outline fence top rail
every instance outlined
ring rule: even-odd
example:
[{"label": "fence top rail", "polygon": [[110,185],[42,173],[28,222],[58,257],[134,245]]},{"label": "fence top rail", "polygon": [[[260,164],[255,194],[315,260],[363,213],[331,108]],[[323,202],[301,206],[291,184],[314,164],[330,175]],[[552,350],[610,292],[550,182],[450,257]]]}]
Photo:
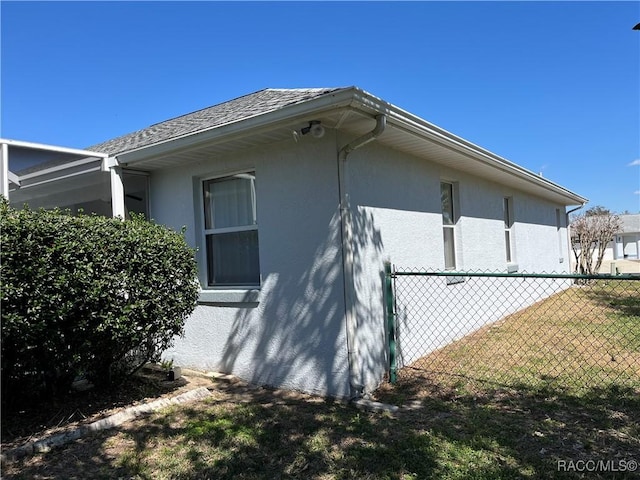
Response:
[{"label": "fence top rail", "polygon": [[455,271],[437,272],[401,270],[392,269],[390,273],[391,277],[404,276],[423,276],[446,277],[493,277],[516,278],[538,278],[561,279],[601,280],[640,280],[640,274],[621,274],[617,275],[601,274],[586,275],[582,274],[554,273],[509,273],[473,272]]}]

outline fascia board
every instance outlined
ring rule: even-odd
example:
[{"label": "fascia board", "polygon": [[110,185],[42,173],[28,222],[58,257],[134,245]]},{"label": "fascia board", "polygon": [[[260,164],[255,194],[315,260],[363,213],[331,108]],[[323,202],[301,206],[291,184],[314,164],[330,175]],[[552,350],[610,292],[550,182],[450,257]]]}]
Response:
[{"label": "fascia board", "polygon": [[325,111],[348,107],[354,102],[355,87],[351,87],[305,102],[299,103],[270,112],[253,116],[201,131],[188,134],[151,145],[116,154],[119,163],[129,166],[154,156],[163,155],[174,151],[192,148],[197,145],[238,135],[247,134],[262,128],[275,126],[282,122],[289,122],[297,118],[312,115],[317,115]]},{"label": "fascia board", "polygon": [[588,202],[586,198],[534,173],[529,170],[514,163],[420,118],[400,108],[386,102],[363,91],[359,91],[356,99],[362,108],[375,110],[387,115],[387,123],[450,149],[455,150],[487,165],[525,180],[557,195],[561,195],[571,202],[582,205]]},{"label": "fascia board", "polygon": [[[420,128],[416,133],[447,148],[453,149],[473,158],[474,160],[479,161],[494,168],[523,179],[544,189],[560,195],[564,197],[568,200],[577,204],[585,204],[588,200],[581,196],[510,161],[506,159],[453,135],[449,136],[433,130]],[[404,121],[400,121],[397,126],[415,131],[413,126]],[[389,123],[396,123],[393,118]]]}]

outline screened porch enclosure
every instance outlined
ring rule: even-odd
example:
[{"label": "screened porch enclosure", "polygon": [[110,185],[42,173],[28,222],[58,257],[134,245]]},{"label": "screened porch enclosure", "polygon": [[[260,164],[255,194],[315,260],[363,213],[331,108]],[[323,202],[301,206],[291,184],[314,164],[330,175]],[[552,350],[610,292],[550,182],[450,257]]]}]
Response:
[{"label": "screened porch enclosure", "polygon": [[116,160],[101,153],[40,144],[0,139],[2,150],[3,192],[9,199],[11,206],[21,208],[26,204],[32,209],[42,208],[47,209],[60,208],[69,210],[75,214],[79,213],[128,217],[132,213],[139,213],[148,218],[148,202],[149,196],[148,173],[120,168]]},{"label": "screened porch enclosure", "polygon": [[[21,208],[25,203],[32,209],[44,208],[49,209],[57,208],[68,209],[73,213],[95,214],[108,217],[113,216],[111,186],[110,176],[108,172],[91,172],[85,174],[49,182],[31,188],[19,189],[10,192],[10,205],[16,208]],[[126,171],[122,173],[125,196],[124,200],[126,217],[132,212],[142,214],[148,218],[148,175],[141,173],[131,173]]]}]

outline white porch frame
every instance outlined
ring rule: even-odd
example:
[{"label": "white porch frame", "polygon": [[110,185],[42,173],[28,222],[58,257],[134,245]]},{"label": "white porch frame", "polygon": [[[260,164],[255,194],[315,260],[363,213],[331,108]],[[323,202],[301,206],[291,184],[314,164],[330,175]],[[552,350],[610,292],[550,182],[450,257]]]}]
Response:
[{"label": "white porch frame", "polygon": [[[70,148],[60,146],[0,138],[0,193],[9,200],[10,190],[23,189],[92,171],[82,167],[87,167],[97,159],[101,160],[100,169],[104,172],[110,172],[112,217],[125,218],[125,204],[124,187],[122,175],[122,170],[116,157],[103,153],[86,150]],[[37,151],[67,154],[80,157],[78,160],[57,165],[20,176],[13,173],[9,168],[10,154],[11,147]]]}]

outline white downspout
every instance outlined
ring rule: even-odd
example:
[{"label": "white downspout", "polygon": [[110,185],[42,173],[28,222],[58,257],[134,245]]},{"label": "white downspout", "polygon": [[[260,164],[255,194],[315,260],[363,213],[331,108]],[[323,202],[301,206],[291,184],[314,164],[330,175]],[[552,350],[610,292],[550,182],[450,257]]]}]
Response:
[{"label": "white downspout", "polygon": [[346,334],[348,353],[350,388],[352,398],[361,396],[364,386],[357,373],[359,362],[357,343],[355,338],[357,325],[355,295],[354,268],[353,230],[347,180],[347,157],[353,151],[374,140],[386,129],[386,115],[377,115],[374,129],[341,148],[338,154],[338,172],[340,203],[344,288]]}]

